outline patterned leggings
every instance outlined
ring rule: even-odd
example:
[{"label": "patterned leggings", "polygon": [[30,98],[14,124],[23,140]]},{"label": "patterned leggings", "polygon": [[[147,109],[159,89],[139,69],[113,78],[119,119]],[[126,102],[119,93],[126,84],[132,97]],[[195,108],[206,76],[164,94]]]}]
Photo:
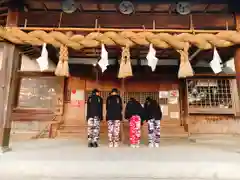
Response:
[{"label": "patterned leggings", "polygon": [[108,120],[108,135],[109,143],[118,143],[120,138],[119,135],[120,137],[120,120]]},{"label": "patterned leggings", "polygon": [[100,126],[100,122],[99,118],[95,116],[94,118],[89,118],[88,121],[88,141],[91,142],[97,142],[99,140]]},{"label": "patterned leggings", "polygon": [[131,117],[130,120],[130,133],[129,131],[130,143],[132,145],[138,145],[140,144],[141,128],[140,130],[141,126],[141,118],[139,116],[135,115]]},{"label": "patterned leggings", "polygon": [[159,120],[152,119],[148,120],[148,136],[149,144],[160,143],[160,120]]}]

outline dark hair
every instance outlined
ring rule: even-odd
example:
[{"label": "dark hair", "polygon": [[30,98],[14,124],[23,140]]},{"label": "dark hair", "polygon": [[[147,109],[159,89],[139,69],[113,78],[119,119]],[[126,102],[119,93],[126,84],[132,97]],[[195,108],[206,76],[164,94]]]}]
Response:
[{"label": "dark hair", "polygon": [[95,93],[101,92],[97,89],[94,89],[92,92],[92,94],[97,94]]},{"label": "dark hair", "polygon": [[146,99],[146,101],[151,101],[152,99],[149,95]]},{"label": "dark hair", "polygon": [[130,101],[136,101],[136,99],[132,97],[131,96]]},{"label": "dark hair", "polygon": [[113,88],[111,92],[111,93],[115,92],[118,93],[119,92],[117,88]]}]

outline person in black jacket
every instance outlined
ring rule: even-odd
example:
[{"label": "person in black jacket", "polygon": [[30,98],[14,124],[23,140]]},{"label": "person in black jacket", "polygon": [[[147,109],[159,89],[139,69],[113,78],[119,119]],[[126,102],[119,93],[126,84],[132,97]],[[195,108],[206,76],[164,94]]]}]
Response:
[{"label": "person in black jacket", "polygon": [[162,112],[160,107],[156,100],[151,99],[153,98],[148,97],[144,105],[145,113],[148,124],[148,131],[149,147],[159,147],[160,139],[160,122],[162,118]]},{"label": "person in black jacket", "polygon": [[144,110],[142,106],[136,99],[132,98],[131,97],[126,106],[125,113],[125,119],[128,119],[130,124],[130,135],[129,133],[130,143],[131,147],[135,148],[136,147],[138,148],[140,144],[141,129],[141,120],[145,119],[144,118]]},{"label": "person in black jacket", "polygon": [[87,114],[88,132],[88,146],[91,147],[98,147],[98,143],[100,131],[100,121],[102,121],[103,117],[102,111],[103,109],[103,101],[99,94],[99,90],[95,89],[92,92],[91,96],[88,98],[87,105]]},{"label": "person in black jacket", "polygon": [[107,99],[106,106],[106,119],[108,122],[108,133],[109,143],[109,147],[117,147],[119,146],[120,132],[120,124],[122,120],[122,100],[120,96],[118,94],[118,90],[114,88],[111,92]]}]

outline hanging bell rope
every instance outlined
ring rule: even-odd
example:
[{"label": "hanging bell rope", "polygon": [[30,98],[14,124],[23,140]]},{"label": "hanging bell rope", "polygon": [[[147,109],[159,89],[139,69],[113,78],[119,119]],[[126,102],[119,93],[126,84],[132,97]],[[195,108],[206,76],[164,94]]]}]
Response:
[{"label": "hanging bell rope", "polygon": [[130,51],[129,46],[125,46],[127,47],[123,47],[122,50],[122,54],[121,58],[119,71],[118,78],[124,78],[128,77],[133,76],[131,63],[130,56]]},{"label": "hanging bell rope", "polygon": [[61,45],[60,49],[59,60],[59,61],[56,68],[55,73],[56,76],[64,76],[68,77],[69,75],[68,57],[68,47],[65,45]]}]

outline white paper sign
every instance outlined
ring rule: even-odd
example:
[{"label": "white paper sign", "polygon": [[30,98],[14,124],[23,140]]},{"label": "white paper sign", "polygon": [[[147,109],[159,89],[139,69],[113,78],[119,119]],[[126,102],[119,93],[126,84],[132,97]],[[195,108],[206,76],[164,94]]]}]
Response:
[{"label": "white paper sign", "polygon": [[168,91],[159,91],[159,98],[168,98]]},{"label": "white paper sign", "polygon": [[179,117],[179,112],[170,112],[170,118],[173,119],[178,119]]},{"label": "white paper sign", "polygon": [[78,101],[81,100],[79,101],[84,100],[84,91],[82,90],[72,90],[71,95],[71,101]]},{"label": "white paper sign", "polygon": [[161,109],[163,117],[164,116],[168,116],[168,106],[166,105],[161,105]]},{"label": "white paper sign", "polygon": [[171,97],[168,99],[168,103],[171,104],[178,104],[178,97]]},{"label": "white paper sign", "polygon": [[179,91],[177,90],[173,90],[169,91],[169,97],[179,97]]}]

